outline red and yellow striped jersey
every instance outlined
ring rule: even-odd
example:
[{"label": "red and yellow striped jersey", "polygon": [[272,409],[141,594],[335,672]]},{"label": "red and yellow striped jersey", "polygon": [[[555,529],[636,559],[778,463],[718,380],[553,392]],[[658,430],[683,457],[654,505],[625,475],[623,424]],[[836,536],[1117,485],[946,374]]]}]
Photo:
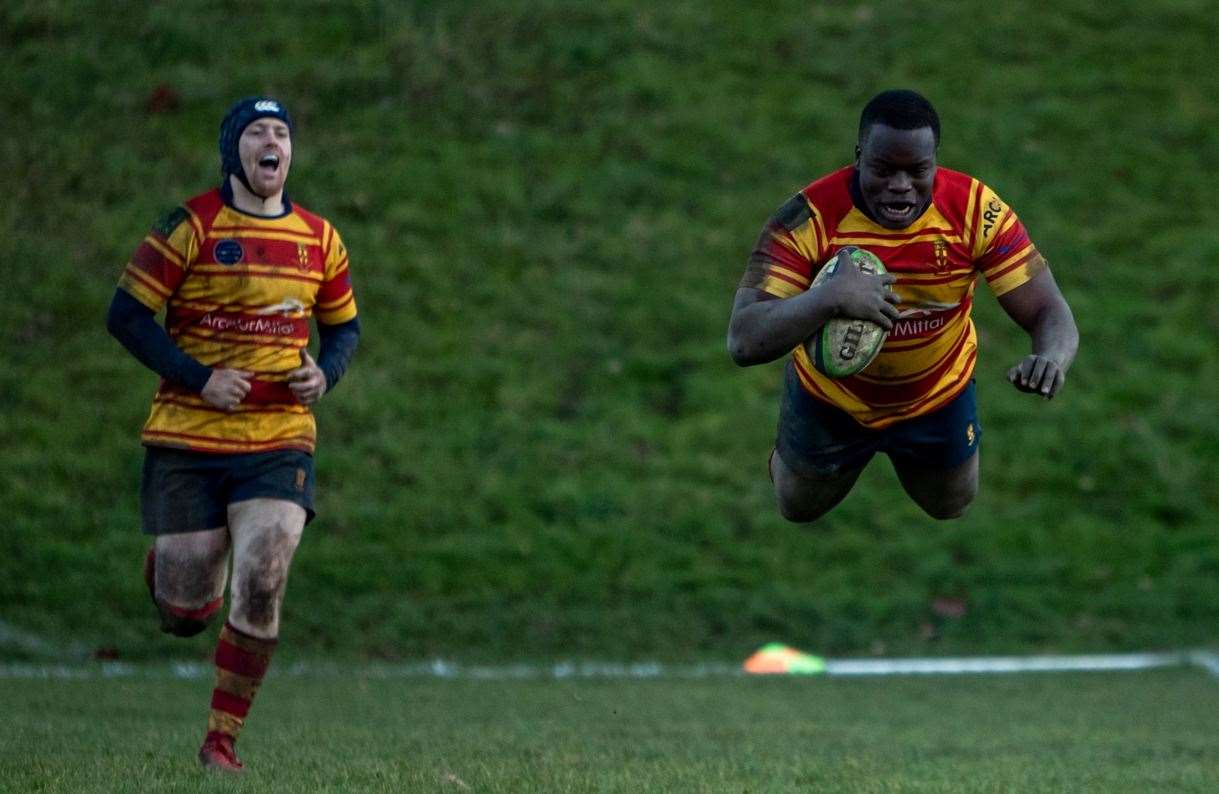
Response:
[{"label": "red and yellow striped jersey", "polygon": [[997,297],[1025,283],[1047,266],[1014,212],[987,186],[966,174],[938,167],[929,207],[911,226],[896,231],[879,226],[853,203],[851,188],[855,168],[848,166],[813,182],[780,209],[763,230],[740,285],[786,299],[807,290],[818,270],[844,246],[854,246],[874,252],[895,276],[900,315],[877,358],[862,373],[834,380],[816,371],[802,345],[792,352],[801,383],[810,394],[843,410],[867,427],[878,428],[934,411],[951,401],[967,384],[975,366],[977,335],[970,313],[977,276],[981,273]]},{"label": "red and yellow striped jersey", "polygon": [[325,324],[341,324],[354,318],[357,312],[349,276],[347,251],[330,222],[294,204],[283,217],[265,218],[249,215],[226,204],[218,188],[191,199],[158,222],[136,249],[118,285],[154,312],[166,308],[165,327],[172,340],[185,352],[208,367],[248,370],[254,374],[250,394],[231,412],[210,407],[196,392],[162,379],[141,435],[143,444],[217,453],[245,453],[297,448],[312,454],[317,430],[310,409],[297,401],[285,382],[286,373],[301,365],[301,351],[308,344],[310,316]]}]

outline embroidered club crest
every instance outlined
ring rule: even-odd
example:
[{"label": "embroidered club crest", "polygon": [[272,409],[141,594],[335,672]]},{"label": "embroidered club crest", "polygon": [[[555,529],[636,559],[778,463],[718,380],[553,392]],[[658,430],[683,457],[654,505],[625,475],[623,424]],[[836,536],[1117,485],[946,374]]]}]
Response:
[{"label": "embroidered club crest", "polygon": [[933,245],[935,261],[935,270],[942,271],[947,269],[949,265],[948,256],[948,246],[947,241],[941,238],[934,241]]},{"label": "embroidered club crest", "polygon": [[304,244],[298,243],[297,248],[297,252],[298,256],[297,263],[298,268],[303,272],[308,272],[311,268],[311,261],[309,248]]}]

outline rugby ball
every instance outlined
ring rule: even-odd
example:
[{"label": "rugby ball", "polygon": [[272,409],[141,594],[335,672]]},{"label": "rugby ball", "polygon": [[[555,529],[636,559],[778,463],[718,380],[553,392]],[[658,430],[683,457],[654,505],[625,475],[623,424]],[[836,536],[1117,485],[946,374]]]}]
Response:
[{"label": "rugby ball", "polygon": [[[805,350],[817,371],[831,378],[841,378],[856,374],[868,366],[880,351],[889,333],[880,326],[868,320],[840,317],[829,320],[804,343]],[[880,275],[887,272],[881,260],[868,250],[850,247],[850,263],[864,273]],[[812,282],[812,287],[819,286],[836,271],[839,260],[836,254],[822,268]]]}]

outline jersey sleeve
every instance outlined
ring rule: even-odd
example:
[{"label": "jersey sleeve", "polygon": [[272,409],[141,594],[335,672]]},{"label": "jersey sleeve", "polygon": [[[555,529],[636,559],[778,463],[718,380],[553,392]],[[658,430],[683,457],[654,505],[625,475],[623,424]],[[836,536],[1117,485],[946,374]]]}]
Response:
[{"label": "jersey sleeve", "polygon": [[183,206],[172,210],[156,222],[134,252],[118,282],[119,287],[155,313],[159,311],[185,278],[197,255],[199,240],[190,212]]},{"label": "jersey sleeve", "polygon": [[975,267],[982,273],[993,293],[1000,296],[1026,283],[1047,267],[1046,262],[1032,242],[1024,226],[1012,209],[1003,202],[990,188],[983,186],[978,202],[978,208],[973,214],[973,251]]},{"label": "jersey sleeve", "polygon": [[815,274],[814,264],[821,261],[826,251],[826,236],[818,214],[802,194],[798,194],[780,208],[764,227],[750,256],[746,271],[738,287],[757,289],[780,298],[792,297],[808,289]]},{"label": "jersey sleeve", "polygon": [[318,294],[315,315],[319,323],[334,325],[346,323],[358,315],[350,278],[348,255],[346,248],[334,227],[327,223],[325,238],[325,262],[324,277]]}]

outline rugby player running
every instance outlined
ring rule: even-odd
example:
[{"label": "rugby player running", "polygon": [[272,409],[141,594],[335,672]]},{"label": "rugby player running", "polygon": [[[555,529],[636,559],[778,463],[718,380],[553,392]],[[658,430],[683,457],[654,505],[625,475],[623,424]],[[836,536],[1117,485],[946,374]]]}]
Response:
[{"label": "rugby player running", "polygon": [[[170,210],[146,235],[124,270],[108,312],[107,329],[138,359],[161,377],[141,439],[146,448],[140,492],[143,531],[155,538],[146,558],[144,575],[165,632],[185,638],[201,633],[221,610],[227,578],[231,602],[215,653],[216,679],[200,761],[206,768],[241,771],[234,746],[276,646],[287,574],[305,525],[313,518],[315,423],[310,407],[336,386],[352,358],[360,331],[345,248],[332,224],[289,200],[284,191],[293,156],[293,122],[284,106],[271,97],[250,97],[233,104],[220,127],[221,185]],[[309,354],[310,317],[316,318],[321,348],[316,363]],[[154,318],[164,308],[164,328]]]},{"label": "rugby player running", "polygon": [[[875,453],[887,453],[905,491],[931,517],[947,520],[962,515],[978,491],[980,432],[974,386],[977,334],[971,316],[973,291],[980,274],[1007,314],[1030,335],[1031,352],[1007,371],[1014,388],[1050,399],[1059,393],[1078,348],[1078,334],[1073,316],[1048,267],[1014,212],[988,186],[966,174],[937,166],[940,120],[930,102],[911,90],[890,90],[871,98],[861,113],[854,163],[812,182],[781,207],[764,227],[735,296],[726,343],[733,360],[742,367],[769,362],[789,354],[776,440],[769,466],[781,515],[794,522],[813,522],[842,501]],[[834,316],[880,323],[890,333],[875,361],[855,375],[833,380],[815,369],[801,343]],[[810,283],[822,266],[851,246],[867,249],[883,260],[889,275],[867,275],[844,265],[815,289]]]}]

